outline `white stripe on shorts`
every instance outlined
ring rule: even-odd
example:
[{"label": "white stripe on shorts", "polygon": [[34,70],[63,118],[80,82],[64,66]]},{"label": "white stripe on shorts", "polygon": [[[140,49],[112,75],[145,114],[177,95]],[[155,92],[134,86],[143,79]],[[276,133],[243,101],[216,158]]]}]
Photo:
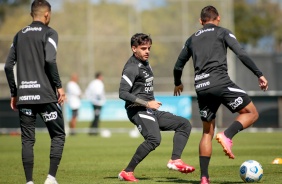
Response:
[{"label": "white stripe on shorts", "polygon": [[228,87],[229,90],[234,92],[238,92],[245,93],[245,94],[247,93],[243,90],[235,88]]},{"label": "white stripe on shorts", "polygon": [[151,120],[155,122],[155,119],[152,117],[147,115],[141,114],[138,115],[142,118],[143,118]]},{"label": "white stripe on shorts", "polygon": [[128,84],[132,87],[132,83],[129,78],[125,75],[123,75],[122,78],[126,80]]}]

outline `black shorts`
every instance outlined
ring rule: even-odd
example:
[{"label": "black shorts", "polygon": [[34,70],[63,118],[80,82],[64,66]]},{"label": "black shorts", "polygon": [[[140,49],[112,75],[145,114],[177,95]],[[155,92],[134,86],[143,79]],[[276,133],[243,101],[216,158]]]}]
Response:
[{"label": "black shorts", "polygon": [[72,117],[77,117],[78,115],[78,109],[72,109]]},{"label": "black shorts", "polygon": [[197,92],[197,96],[198,102],[201,118],[204,121],[210,121],[216,117],[216,113],[218,109],[221,104],[225,105],[232,113],[238,112],[239,111],[248,105],[251,101],[250,97],[248,96],[246,92],[233,83],[234,84],[228,85],[218,86],[201,91]]}]

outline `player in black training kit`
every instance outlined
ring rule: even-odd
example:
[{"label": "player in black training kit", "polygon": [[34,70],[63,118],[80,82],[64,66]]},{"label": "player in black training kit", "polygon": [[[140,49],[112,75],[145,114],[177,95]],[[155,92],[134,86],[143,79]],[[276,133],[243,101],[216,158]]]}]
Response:
[{"label": "player in black training kit", "polygon": [[247,68],[249,68],[258,78],[260,88],[265,91],[268,87],[268,83],[262,73],[247,54],[242,48],[231,31],[218,26],[220,21],[220,17],[216,9],[212,6],[208,6],[202,9],[200,21],[203,27],[191,36],[187,40],[176,62],[174,69],[174,82],[175,84],[174,95],[179,95],[183,90],[183,86],[181,82],[182,71],[187,61],[192,55],[195,73],[195,86],[201,118],[203,122],[203,133],[199,148],[201,175],[201,184],[209,184],[208,167],[212,151],[212,141],[214,134],[216,112],[221,104],[225,105],[231,112],[239,114],[234,122],[223,132],[218,133],[216,138],[223,148],[227,156],[232,159],[235,158],[231,150],[233,136],[242,130],[252,125],[258,118],[258,113],[250,98],[246,93],[230,80],[227,71],[227,61],[226,56],[228,47],[234,52]]},{"label": "player in black training kit", "polygon": [[[22,160],[26,178],[27,184],[33,184],[33,173],[34,157],[33,148],[35,141],[35,131],[36,115],[39,114],[44,121],[48,129],[51,139],[50,162],[49,173],[44,184],[57,184],[55,177],[61,159],[65,141],[64,121],[61,106],[65,100],[65,94],[62,86],[57,67],[56,60],[58,37],[57,32],[48,26],[51,14],[51,6],[46,0],[35,0],[31,6],[31,15],[33,19],[32,23],[21,30],[15,35],[5,66],[5,70],[11,93],[11,108],[14,110],[19,110],[22,144]],[[15,64],[17,64],[17,87],[16,85],[13,70]]]},{"label": "player in black training kit", "polygon": [[137,149],[127,167],[119,173],[118,177],[122,180],[135,182],[138,181],[133,174],[135,167],[153,150],[160,145],[161,139],[160,130],[165,131],[175,130],[173,142],[173,149],[171,159],[167,164],[167,168],[179,171],[183,173],[189,173],[195,171],[194,167],[187,165],[181,160],[181,156],[189,137],[191,130],[191,125],[189,121],[182,117],[174,115],[168,112],[160,111],[158,109],[162,104],[155,100],[154,93],[153,82],[154,76],[148,60],[152,43],[152,39],[148,35],[141,33],[134,34],[131,39],[131,47],[133,54],[129,59],[125,65],[122,74],[119,91],[119,97],[125,101],[125,106],[129,120],[136,126],[144,138],[145,140]]}]

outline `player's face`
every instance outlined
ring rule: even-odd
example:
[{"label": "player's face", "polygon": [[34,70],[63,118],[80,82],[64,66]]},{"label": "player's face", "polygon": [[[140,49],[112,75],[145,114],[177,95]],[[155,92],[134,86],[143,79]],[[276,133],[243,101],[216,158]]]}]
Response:
[{"label": "player's face", "polygon": [[148,43],[146,43],[142,45],[140,45],[136,47],[137,46],[132,46],[132,50],[135,56],[136,57],[141,60],[144,61],[148,60],[150,53],[151,45],[148,41]]}]

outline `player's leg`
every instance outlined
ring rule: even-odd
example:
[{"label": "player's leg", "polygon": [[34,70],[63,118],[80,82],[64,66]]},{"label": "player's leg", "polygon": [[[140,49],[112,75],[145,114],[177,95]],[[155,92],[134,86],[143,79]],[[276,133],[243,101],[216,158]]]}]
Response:
[{"label": "player's leg", "polygon": [[50,165],[48,175],[46,180],[45,183],[47,183],[50,181],[54,181],[53,183],[57,182],[56,181],[55,177],[56,177],[57,172],[62,156],[65,140],[64,121],[61,107],[59,104],[55,103],[50,103],[48,104],[43,104],[40,109],[40,115],[45,123],[48,129],[51,140],[50,157]]},{"label": "player's leg", "polygon": [[254,102],[250,102],[249,104],[242,109],[238,111],[239,115],[237,116],[236,121],[240,122],[242,124],[243,128],[244,129],[245,129],[254,124],[257,119],[258,119],[259,115],[255,106],[253,103]]},{"label": "player's leg", "polygon": [[215,123],[216,113],[221,103],[221,102],[217,95],[216,97],[217,91],[216,87],[211,89],[205,90],[197,93],[197,95],[199,110],[202,122],[203,122],[203,128],[202,137],[199,144],[199,158],[201,173],[201,184],[206,184],[210,183],[209,178],[208,168],[212,153],[212,140],[214,135]]},{"label": "player's leg", "polygon": [[35,128],[36,116],[36,112],[33,112],[32,108],[29,106],[20,105],[18,108],[19,110],[20,124],[21,130],[22,150],[22,161],[25,173],[26,181],[27,182],[29,182],[33,180],[32,175],[33,175],[34,157],[34,153],[33,149],[35,142]]},{"label": "player's leg", "polygon": [[199,148],[199,158],[201,173],[201,183],[208,183],[209,181],[209,177],[208,168],[210,160],[212,153],[212,140],[214,135],[215,123],[215,119],[214,119],[209,122],[205,121],[203,121],[203,130],[202,137],[200,141]]},{"label": "player's leg", "polygon": [[181,156],[184,149],[187,143],[191,130],[191,123],[186,119],[168,112],[160,111],[155,111],[155,116],[157,117],[159,124],[160,129],[163,131],[171,131],[171,130],[175,131],[173,139],[173,146],[171,158],[166,166],[170,169],[176,170],[181,172],[184,173],[188,173],[192,172],[196,169],[195,168],[186,164],[181,160]]},{"label": "player's leg", "polygon": [[91,127],[91,128],[94,130],[90,132],[93,132],[89,134],[94,135],[98,135],[98,129],[99,125],[100,117],[102,106],[93,105],[94,113],[94,118],[92,122]]},{"label": "player's leg", "polygon": [[138,181],[133,175],[134,170],[137,166],[151,151],[155,150],[155,148],[159,146],[161,141],[161,134],[160,134],[158,122],[154,115],[145,111],[140,111],[133,116],[129,118],[136,126],[142,135],[144,137],[145,141],[139,145],[131,160],[128,165],[123,171],[119,173],[119,179],[127,181]]},{"label": "player's leg", "polygon": [[70,135],[75,135],[76,122],[77,122],[78,109],[72,109],[72,115],[69,125],[71,130]]},{"label": "player's leg", "polygon": [[232,138],[239,132],[253,124],[257,119],[258,118],[258,114],[256,109],[250,98],[246,93],[245,91],[241,89],[236,85],[235,84],[231,86],[224,89],[223,90],[223,94],[222,96],[223,100],[223,104],[232,112],[238,112],[239,114],[233,123],[223,132],[218,133],[216,137],[218,141],[222,146],[225,152],[229,157],[229,158],[233,159],[235,158],[231,150],[232,142]]}]

